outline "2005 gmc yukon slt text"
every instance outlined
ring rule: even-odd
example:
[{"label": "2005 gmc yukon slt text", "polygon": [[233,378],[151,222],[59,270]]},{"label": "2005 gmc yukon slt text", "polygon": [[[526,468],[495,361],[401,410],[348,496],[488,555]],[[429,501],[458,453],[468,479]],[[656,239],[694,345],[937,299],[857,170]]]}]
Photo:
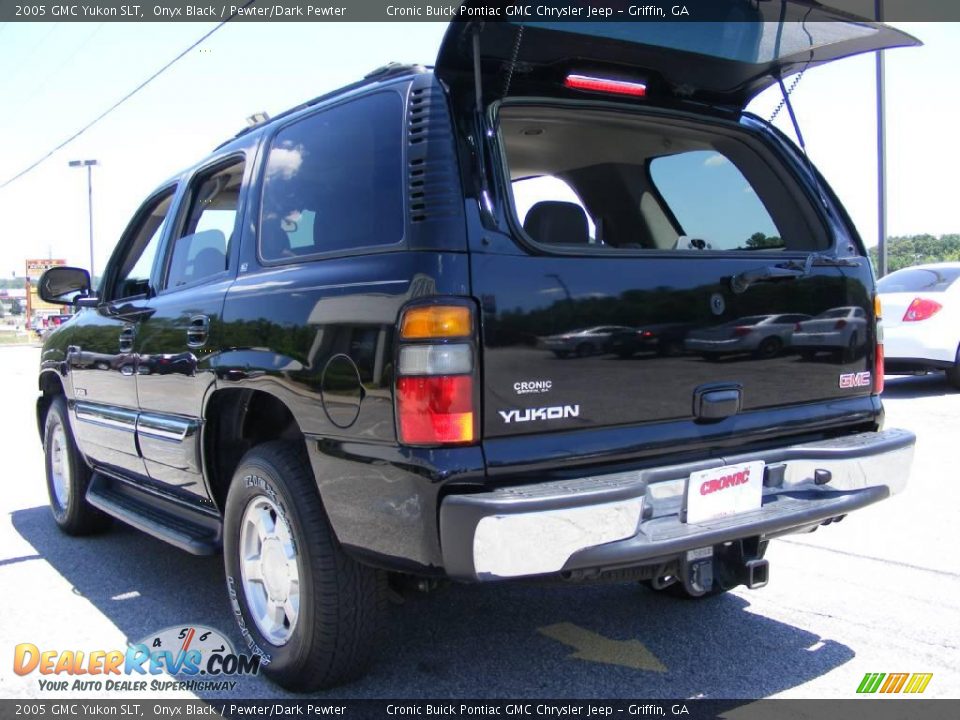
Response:
[{"label": "2005 gmc yukon slt text", "polygon": [[[80,305],[78,315],[44,340],[37,409],[53,516],[67,534],[88,534],[115,517],[194,554],[223,552],[228,593],[245,643],[277,683],[301,691],[357,678],[371,659],[389,582],[410,576],[472,582],[534,577],[578,582],[612,577],[695,598],[767,582],[767,541],[814,528],[901,491],[909,474],[914,435],[882,426],[882,358],[873,278],[861,240],[838,201],[798,148],[743,107],[758,91],[803,68],[850,54],[917,42],[885,26],[833,17],[802,2],[787,2],[785,22],[730,24],[724,32],[682,24],[451,24],[434,70],[394,65],[237,135],[197,166],[161,185],[136,212],[96,290],[82,269],[54,268],[40,282],[44,298]],[[791,351],[793,325],[833,308],[856,308],[866,320],[842,352]],[[584,353],[555,354],[542,340],[597,327],[642,335],[634,353],[615,353],[601,343]],[[693,332],[721,343],[765,328],[772,314],[779,329],[743,352],[696,354],[683,341]],[[665,327],[670,341],[659,353],[657,333]]]}]

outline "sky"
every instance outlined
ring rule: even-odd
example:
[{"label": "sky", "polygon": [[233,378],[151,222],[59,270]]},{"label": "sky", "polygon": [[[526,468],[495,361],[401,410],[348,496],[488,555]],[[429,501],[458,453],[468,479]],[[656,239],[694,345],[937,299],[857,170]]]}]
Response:
[{"label": "sky", "polygon": [[[229,23],[100,123],[21,179],[0,190],[0,274],[23,276],[25,257],[65,258],[71,264],[89,266],[86,171],[68,167],[69,160],[95,158],[102,164],[93,170],[95,269],[101,270],[130,218],[143,199],[163,181],[197,161],[245,126],[245,118],[262,110],[274,115],[293,105],[350,82],[389,61],[433,63],[446,25],[442,23]],[[90,121],[214,26],[200,23],[63,23],[0,23],[0,183],[22,170]],[[887,52],[888,194],[888,235],[960,232],[960,210],[954,178],[960,155],[954,129],[960,109],[955,87],[956,48],[960,43],[960,24],[894,24],[924,41],[926,47],[897,49]],[[808,70],[792,96],[810,155],[845,204],[868,245],[877,243],[874,59],[871,54]],[[767,117],[779,100],[779,91],[767,90],[749,108]],[[792,136],[786,111],[775,122]]]}]

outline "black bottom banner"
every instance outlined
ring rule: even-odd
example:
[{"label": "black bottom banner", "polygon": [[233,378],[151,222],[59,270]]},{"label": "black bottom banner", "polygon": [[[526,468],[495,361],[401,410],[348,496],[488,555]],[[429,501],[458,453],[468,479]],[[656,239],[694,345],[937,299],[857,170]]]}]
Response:
[{"label": "black bottom banner", "polygon": [[905,720],[911,718],[934,720],[960,717],[960,700],[890,699],[808,700],[612,700],[338,700],[324,698],[295,700],[96,700],[0,700],[0,720],[19,718],[84,718],[101,717],[146,718],[182,718],[195,717],[240,718],[452,718],[461,719],[485,717],[516,718],[664,718],[762,720],[781,718],[826,720],[855,717],[869,713],[871,720]]}]

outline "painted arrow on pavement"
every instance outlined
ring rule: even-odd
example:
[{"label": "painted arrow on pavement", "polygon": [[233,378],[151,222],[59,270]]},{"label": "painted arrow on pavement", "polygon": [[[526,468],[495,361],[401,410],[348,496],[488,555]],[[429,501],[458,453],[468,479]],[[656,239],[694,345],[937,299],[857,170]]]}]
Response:
[{"label": "painted arrow on pavement", "polygon": [[571,656],[586,661],[618,665],[635,669],[662,673],[667,671],[666,666],[646,648],[644,644],[635,639],[625,640],[613,640],[571,623],[564,622],[540,628],[537,632],[575,649]]}]

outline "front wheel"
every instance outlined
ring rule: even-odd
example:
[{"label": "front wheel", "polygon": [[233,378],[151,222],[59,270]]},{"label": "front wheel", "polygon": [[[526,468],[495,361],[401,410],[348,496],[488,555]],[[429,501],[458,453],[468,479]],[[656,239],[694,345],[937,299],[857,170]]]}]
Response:
[{"label": "front wheel", "polygon": [[51,511],[59,529],[70,535],[88,535],[105,529],[110,523],[110,517],[88,503],[85,496],[91,477],[91,471],[77,448],[70,424],[66,403],[63,396],[55,396],[46,415],[44,433],[45,473]]},{"label": "front wheel", "polygon": [[246,454],[233,477],[225,508],[224,557],[228,594],[244,640],[251,651],[261,656],[264,673],[280,685],[293,691],[311,691],[346,683],[361,676],[371,661],[381,627],[386,601],[386,578],[382,572],[357,563],[342,551],[330,526],[302,447],[292,443],[272,442],[255,447]]}]

